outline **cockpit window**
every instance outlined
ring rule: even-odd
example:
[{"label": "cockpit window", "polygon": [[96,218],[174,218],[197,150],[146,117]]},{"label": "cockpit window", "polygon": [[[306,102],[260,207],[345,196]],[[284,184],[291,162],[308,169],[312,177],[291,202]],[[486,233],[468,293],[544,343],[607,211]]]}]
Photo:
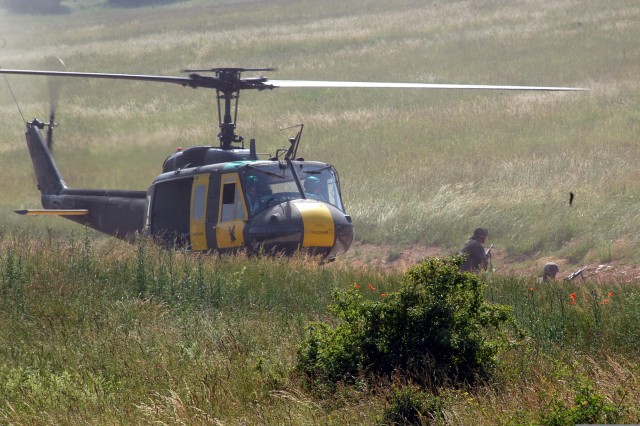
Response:
[{"label": "cockpit window", "polygon": [[[251,214],[255,214],[269,207],[284,202],[303,198],[296,184],[290,168],[286,167],[281,167],[277,164],[248,165],[244,177],[245,193]],[[322,201],[333,205],[343,211],[343,206],[341,198],[337,173],[331,165],[319,165],[295,164],[296,171],[306,198]]]}]

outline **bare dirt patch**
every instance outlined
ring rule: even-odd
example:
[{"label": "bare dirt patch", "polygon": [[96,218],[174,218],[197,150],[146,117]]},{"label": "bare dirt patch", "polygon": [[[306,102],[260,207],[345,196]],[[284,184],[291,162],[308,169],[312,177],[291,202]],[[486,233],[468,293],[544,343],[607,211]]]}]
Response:
[{"label": "bare dirt patch", "polygon": [[[502,275],[524,277],[536,277],[540,275],[546,262],[556,262],[561,270],[558,277],[563,278],[582,268],[587,267],[581,275],[575,278],[579,281],[584,280],[601,282],[634,283],[640,283],[640,266],[633,264],[629,264],[622,261],[614,261],[603,264],[593,262],[580,265],[571,265],[565,259],[545,258],[517,259],[518,261],[509,260],[503,251],[493,248],[492,253],[492,266],[494,272]],[[418,243],[403,247],[355,242],[347,254],[337,259],[336,264],[353,268],[370,269],[376,269],[385,272],[403,272],[427,258],[447,256],[454,254],[455,250]]]}]

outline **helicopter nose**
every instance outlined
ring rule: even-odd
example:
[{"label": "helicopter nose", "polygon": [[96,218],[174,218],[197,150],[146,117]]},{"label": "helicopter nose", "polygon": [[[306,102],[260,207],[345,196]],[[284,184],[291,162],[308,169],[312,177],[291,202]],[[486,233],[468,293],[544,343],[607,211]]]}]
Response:
[{"label": "helicopter nose", "polygon": [[334,246],[327,257],[332,259],[339,255],[346,253],[349,249],[354,240],[355,236],[354,228],[350,216],[340,212],[341,213],[335,221],[335,228],[336,238]]},{"label": "helicopter nose", "polygon": [[299,212],[303,223],[303,237],[301,242],[302,247],[332,247],[335,239],[335,231],[334,220],[327,205],[316,201],[307,202],[301,201],[292,202]]},{"label": "helicopter nose", "polygon": [[332,205],[314,200],[296,200],[283,203],[273,207],[254,217],[245,228],[245,240],[253,252],[261,250],[281,252],[288,254],[293,254],[301,249],[314,255],[332,258],[347,251],[354,238],[353,226],[350,217]]}]

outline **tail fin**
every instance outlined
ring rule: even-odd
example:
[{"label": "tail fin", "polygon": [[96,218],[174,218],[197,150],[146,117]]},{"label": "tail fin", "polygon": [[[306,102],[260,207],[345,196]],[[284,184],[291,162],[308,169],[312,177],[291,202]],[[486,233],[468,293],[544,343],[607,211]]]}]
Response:
[{"label": "tail fin", "polygon": [[18,211],[19,214],[33,215],[54,214],[125,240],[133,240],[137,234],[143,232],[145,214],[147,202],[147,191],[68,188],[63,180],[41,131],[47,125],[35,120],[27,124],[26,131],[26,139],[41,194],[41,201],[44,209]]},{"label": "tail fin", "polygon": [[26,139],[28,147],[37,179],[38,187],[42,195],[53,195],[60,194],[66,185],[56,165],[52,155],[40,131],[45,126],[36,119],[26,125]]}]

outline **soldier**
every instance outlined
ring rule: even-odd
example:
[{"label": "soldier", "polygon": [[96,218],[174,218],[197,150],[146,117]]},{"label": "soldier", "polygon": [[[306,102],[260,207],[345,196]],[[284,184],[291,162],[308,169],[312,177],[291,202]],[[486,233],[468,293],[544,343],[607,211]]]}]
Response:
[{"label": "soldier", "polygon": [[250,214],[254,214],[257,213],[261,206],[260,202],[259,185],[259,181],[257,177],[253,175],[249,175],[246,179],[245,185],[247,202]]},{"label": "soldier", "polygon": [[321,192],[321,184],[318,178],[314,176],[311,176],[305,179],[304,184],[305,193],[311,194],[315,198],[323,200]]},{"label": "soldier", "polygon": [[488,230],[484,228],[476,228],[473,233],[473,234],[466,243],[461,250],[460,253],[466,256],[465,262],[460,266],[460,270],[463,271],[479,272],[481,270],[487,270],[489,261],[489,258],[482,244],[485,242],[488,237]]},{"label": "soldier", "polygon": [[559,273],[559,268],[557,264],[552,262],[550,262],[544,265],[542,277],[540,277],[539,281],[542,282],[554,281],[556,277],[557,273]]}]

